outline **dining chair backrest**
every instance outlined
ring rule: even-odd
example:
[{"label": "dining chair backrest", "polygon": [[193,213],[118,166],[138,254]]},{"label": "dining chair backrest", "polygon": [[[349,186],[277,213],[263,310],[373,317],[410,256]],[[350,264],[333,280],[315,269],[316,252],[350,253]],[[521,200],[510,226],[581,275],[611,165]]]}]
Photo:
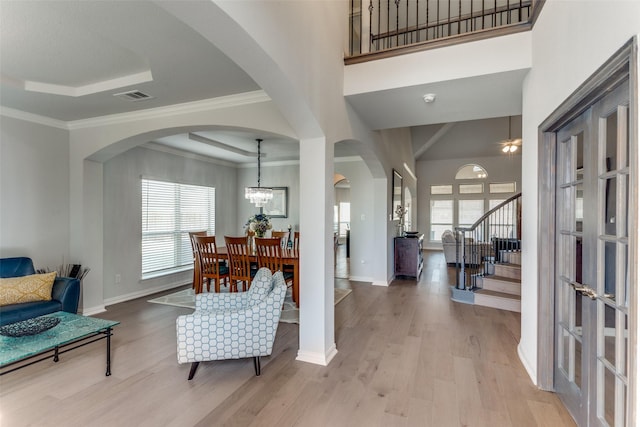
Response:
[{"label": "dining chair backrest", "polygon": [[280,239],[280,243],[282,248],[286,248],[287,246],[288,241],[289,233],[288,231],[279,231],[273,230],[271,233],[271,237],[274,238],[278,238]]},{"label": "dining chair backrest", "polygon": [[268,268],[273,273],[284,270],[283,268],[281,237],[273,237],[271,238],[255,238],[256,245],[256,249],[258,260],[258,268],[264,267]]},{"label": "dining chair backrest", "polygon": [[299,230],[294,232],[293,244],[293,248],[296,250],[300,249],[299,248],[300,234]]},{"label": "dining chair backrest", "polygon": [[195,240],[194,240],[196,236],[207,236],[207,230],[203,230],[201,231],[196,231],[188,233],[191,246],[192,250],[194,264],[193,277],[193,287],[197,293],[201,292],[203,278],[200,274],[200,270],[197,257],[197,250],[195,246]]},{"label": "dining chair backrest", "polygon": [[229,262],[229,272],[230,280],[233,286],[237,284],[237,282],[242,282],[243,286],[243,290],[247,290],[251,282],[251,264],[249,247],[246,236],[238,237],[225,236],[225,240]]},{"label": "dining chair backrest", "polygon": [[[196,252],[197,264],[201,278],[200,285],[205,278],[210,288],[210,284],[211,280],[215,280],[215,292],[220,292],[220,281],[229,277],[229,272],[227,266],[220,259],[218,255],[215,236],[193,236]],[[195,293],[199,293],[197,288]]]}]

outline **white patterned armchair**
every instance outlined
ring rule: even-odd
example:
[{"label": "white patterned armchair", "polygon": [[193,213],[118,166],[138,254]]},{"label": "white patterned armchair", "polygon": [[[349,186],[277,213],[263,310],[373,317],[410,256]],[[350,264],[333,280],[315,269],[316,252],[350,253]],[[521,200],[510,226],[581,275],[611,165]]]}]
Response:
[{"label": "white patterned armchair", "polygon": [[188,379],[192,379],[200,362],[253,357],[256,375],[260,375],[260,357],[271,354],[287,288],[281,271],[272,275],[269,269],[261,268],[256,274],[248,291],[232,293],[201,293],[196,295],[194,314],[179,316],[176,321],[177,337],[177,355],[178,363],[192,363]]}]

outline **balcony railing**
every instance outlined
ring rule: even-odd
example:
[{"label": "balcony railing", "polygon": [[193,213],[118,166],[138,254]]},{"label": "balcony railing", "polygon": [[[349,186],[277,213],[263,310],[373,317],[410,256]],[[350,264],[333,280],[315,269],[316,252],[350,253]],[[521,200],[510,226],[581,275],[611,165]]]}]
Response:
[{"label": "balcony railing", "polygon": [[512,27],[521,31],[523,26],[531,23],[543,2],[539,0],[350,0],[349,41],[349,55],[348,62],[359,62],[357,57],[365,57],[375,53],[398,49],[403,47],[426,45],[435,41],[446,40],[465,35],[485,33],[489,30]]}]

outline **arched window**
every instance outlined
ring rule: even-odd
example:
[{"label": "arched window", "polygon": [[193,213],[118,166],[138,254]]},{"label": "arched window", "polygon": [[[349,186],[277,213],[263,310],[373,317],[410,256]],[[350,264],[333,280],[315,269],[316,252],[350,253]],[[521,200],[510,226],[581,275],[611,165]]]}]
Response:
[{"label": "arched window", "polygon": [[457,180],[480,179],[485,179],[489,176],[486,171],[482,166],[475,164],[468,164],[461,167],[456,174],[455,179]]}]

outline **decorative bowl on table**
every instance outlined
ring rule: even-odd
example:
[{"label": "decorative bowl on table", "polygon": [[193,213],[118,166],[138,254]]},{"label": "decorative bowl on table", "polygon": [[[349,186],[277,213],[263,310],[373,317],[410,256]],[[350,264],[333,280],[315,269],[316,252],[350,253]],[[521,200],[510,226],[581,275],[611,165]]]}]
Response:
[{"label": "decorative bowl on table", "polygon": [[405,231],[405,236],[408,237],[417,237],[419,233],[419,231]]},{"label": "decorative bowl on table", "polygon": [[18,337],[34,335],[45,331],[52,328],[58,324],[61,319],[54,317],[39,317],[17,322],[0,327],[0,335],[11,337]]}]

